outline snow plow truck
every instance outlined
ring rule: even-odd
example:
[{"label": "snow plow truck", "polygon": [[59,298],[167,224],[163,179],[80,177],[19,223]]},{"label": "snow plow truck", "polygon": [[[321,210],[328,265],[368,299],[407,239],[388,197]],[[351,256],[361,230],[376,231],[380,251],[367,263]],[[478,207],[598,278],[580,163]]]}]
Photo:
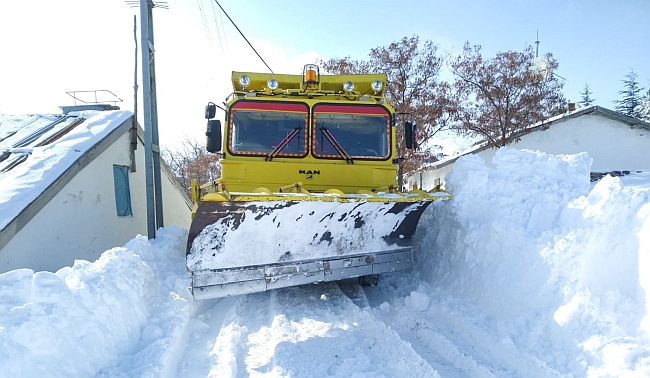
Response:
[{"label": "snow plow truck", "polygon": [[193,218],[188,235],[186,259],[194,299],[205,299],[265,291],[270,289],[358,277],[362,284],[374,284],[381,273],[413,268],[413,235],[422,212],[433,200],[450,197],[446,192],[430,193],[415,190],[405,193],[397,188],[396,177],[399,160],[396,147],[396,127],[404,127],[406,148],[415,148],[415,125],[410,114],[398,114],[385,96],[386,74],[321,75],[318,65],[305,65],[302,75],[242,72],[232,72],[233,93],[225,101],[225,123],[215,119],[217,104],[209,103],[204,112],[207,120],[206,147],[208,152],[220,154],[221,178],[199,185],[192,181]]}]

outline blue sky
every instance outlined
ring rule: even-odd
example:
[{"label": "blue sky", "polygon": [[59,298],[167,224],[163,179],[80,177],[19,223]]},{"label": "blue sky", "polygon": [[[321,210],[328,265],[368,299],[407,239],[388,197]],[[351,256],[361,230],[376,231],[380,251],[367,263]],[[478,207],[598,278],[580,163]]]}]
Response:
[{"label": "blue sky", "polygon": [[257,1],[240,2],[221,0],[221,4],[248,36],[276,42],[288,49],[299,52],[314,50],[324,57],[343,57],[348,55],[358,59],[366,58],[371,48],[386,45],[405,36],[419,35],[423,39],[429,39],[440,45],[442,50],[458,54],[465,41],[483,46],[484,57],[491,57],[500,51],[521,50],[528,45],[535,46],[536,33],[539,29],[540,55],[550,51],[561,62],[557,74],[566,78],[565,93],[570,100],[578,100],[586,82],[601,105],[609,108],[621,89],[621,79],[633,68],[638,74],[643,86],[648,88],[650,79],[650,0],[606,1],[507,1],[503,0],[481,1],[422,1],[408,0],[397,2],[345,1],[329,1],[310,6],[301,1],[283,1],[279,2]]},{"label": "blue sky", "polygon": [[[499,51],[520,50],[534,43],[539,29],[540,55],[550,51],[561,64],[556,73],[566,79],[564,93],[568,99],[577,102],[586,82],[598,104],[611,109],[623,88],[622,80],[632,68],[638,73],[641,86],[650,88],[650,0],[601,1],[597,0],[549,1],[498,0],[486,1],[352,1],[332,0],[324,2],[299,1],[219,0],[221,4],[276,73],[298,73],[303,65],[321,59],[349,57],[364,60],[372,48],[414,35],[438,44],[443,52],[458,55],[465,41],[481,45],[485,57],[492,57]],[[133,105],[134,46],[133,15],[139,13],[120,0],[34,0],[29,2],[4,0],[0,5],[0,113],[59,112],[57,105],[71,105],[73,100],[64,93],[70,90],[110,89],[123,99],[122,108],[131,109]],[[168,0],[169,10],[155,9],[154,17],[160,136],[163,144],[172,144],[185,135],[201,139],[205,123],[202,108],[207,101],[222,101],[230,92],[230,73],[234,70],[267,71],[212,0]]]}]

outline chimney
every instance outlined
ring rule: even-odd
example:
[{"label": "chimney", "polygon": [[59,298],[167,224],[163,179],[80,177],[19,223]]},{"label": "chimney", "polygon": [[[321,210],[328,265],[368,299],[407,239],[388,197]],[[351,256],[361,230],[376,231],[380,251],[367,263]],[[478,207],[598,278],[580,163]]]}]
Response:
[{"label": "chimney", "polygon": [[576,110],[576,108],[575,103],[569,102],[567,105],[567,111],[571,112],[572,111]]}]

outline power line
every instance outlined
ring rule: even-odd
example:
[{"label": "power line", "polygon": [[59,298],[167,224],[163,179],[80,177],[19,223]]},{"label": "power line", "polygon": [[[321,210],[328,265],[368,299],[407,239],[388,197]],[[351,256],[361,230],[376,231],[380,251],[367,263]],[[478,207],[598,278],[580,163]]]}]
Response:
[{"label": "power line", "polygon": [[210,45],[213,46],[213,43],[211,35],[203,7],[201,4],[201,0],[197,0],[197,2],[201,16],[204,28],[209,41]]},{"label": "power line", "polygon": [[[229,52],[228,38],[227,37],[223,20],[221,12],[219,12],[218,15],[219,15],[219,19],[218,26],[221,26],[221,32],[223,36],[223,41],[225,45],[226,51],[227,52]],[[215,21],[216,23],[216,18]]]},{"label": "power line", "polygon": [[240,30],[234,22],[229,16],[227,13],[219,3],[218,0],[215,0],[216,3],[223,12],[234,26],[236,29],[244,39],[249,45],[251,48],[271,72],[271,73],[275,73],[273,71],[260,55]]},{"label": "power line", "polygon": [[[214,7],[214,3],[210,2],[211,6],[212,14],[217,32],[220,44],[221,52],[224,53],[224,42],[226,45],[226,52],[228,48],[225,34],[225,30],[223,28],[223,22],[221,12],[218,12]],[[222,30],[223,32],[223,42],[222,39]],[[217,19],[218,16],[219,22]]]}]

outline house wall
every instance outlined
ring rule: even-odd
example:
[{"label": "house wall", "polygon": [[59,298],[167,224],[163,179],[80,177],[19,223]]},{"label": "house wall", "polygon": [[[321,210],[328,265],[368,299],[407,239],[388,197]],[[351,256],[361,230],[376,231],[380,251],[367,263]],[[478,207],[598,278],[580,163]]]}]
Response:
[{"label": "house wall", "polygon": [[[123,245],[138,234],[147,235],[145,181],[144,156],[144,146],[140,143],[136,151],[137,171],[129,174],[129,181],[133,216],[118,217],[116,208],[113,172],[113,165],[129,166],[129,133],[127,132],[92,161],[82,170],[10,240],[0,252],[0,273],[19,268],[28,268],[38,271],[55,271],[65,266],[70,266],[78,259],[95,261],[105,250]],[[183,197],[174,187],[168,177],[163,173],[162,185],[165,225],[174,224],[188,229],[190,221],[190,209]]]},{"label": "house wall", "polygon": [[421,172],[416,173],[408,177],[408,182],[407,187],[409,190],[416,189],[430,190],[434,188],[439,184],[444,188],[444,176],[451,171],[453,167],[453,163],[446,165],[437,168],[428,170]]},{"label": "house wall", "polygon": [[[551,154],[576,154],[586,151],[593,160],[591,172],[606,172],[620,170],[650,170],[650,134],[649,130],[641,128],[633,128],[621,122],[595,114],[586,114],[579,117],[573,118],[550,125],[548,129],[535,131],[521,137],[520,141],[509,145],[514,148],[521,149],[537,150]],[[436,179],[440,179],[444,188],[444,177],[454,167],[452,163],[436,169],[432,168],[422,173],[423,189],[428,191],[435,186]],[[475,153],[485,160],[488,166],[492,166],[491,162],[497,150],[493,148]],[[408,178],[409,188],[420,181],[419,172]]]},{"label": "house wall", "polygon": [[[518,149],[525,149],[538,150],[552,154],[574,154],[586,151],[593,160],[591,172],[604,172],[616,170],[650,170],[650,156],[647,152],[650,148],[650,131],[642,128],[633,128],[623,123],[600,116],[591,114],[587,114],[551,126],[549,129],[528,134],[521,138],[520,142],[510,145]],[[497,151],[492,150],[491,157]]]},{"label": "house wall", "polygon": [[[191,222],[191,212],[192,204],[190,199],[182,193],[184,193],[182,188],[171,172],[162,167],[161,180],[161,189],[163,197],[163,216],[164,226],[176,225],[187,230],[190,226]],[[141,170],[144,171],[144,166]]]}]

